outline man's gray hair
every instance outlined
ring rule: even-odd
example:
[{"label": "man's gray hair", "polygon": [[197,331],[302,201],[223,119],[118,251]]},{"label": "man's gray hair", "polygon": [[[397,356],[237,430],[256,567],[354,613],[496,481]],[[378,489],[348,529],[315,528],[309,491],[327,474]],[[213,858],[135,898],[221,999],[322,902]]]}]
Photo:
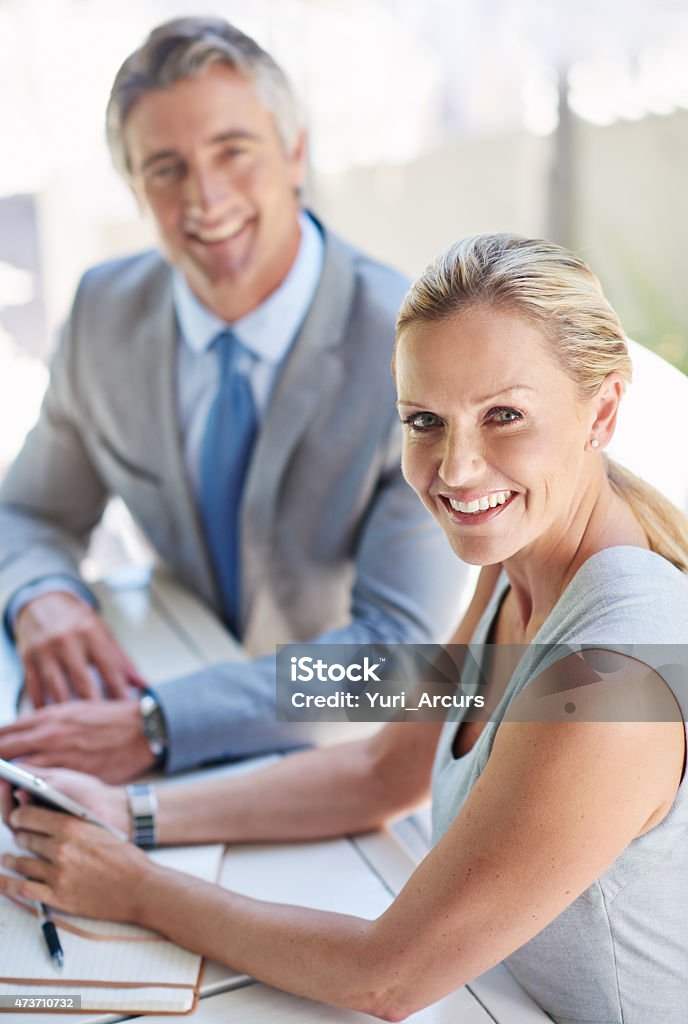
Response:
[{"label": "man's gray hair", "polygon": [[166,88],[183,79],[197,75],[214,62],[224,64],[251,80],[261,101],[272,115],[285,152],[292,154],[303,122],[297,101],[287,77],[271,56],[252,39],[221,18],[186,17],[171,20],[155,28],[142,45],[127,58],[116,75],[107,108],[106,121],[107,139],[114,165],[127,178],[132,170],[125,144],[123,131],[126,119],[134,103],[148,92]]}]

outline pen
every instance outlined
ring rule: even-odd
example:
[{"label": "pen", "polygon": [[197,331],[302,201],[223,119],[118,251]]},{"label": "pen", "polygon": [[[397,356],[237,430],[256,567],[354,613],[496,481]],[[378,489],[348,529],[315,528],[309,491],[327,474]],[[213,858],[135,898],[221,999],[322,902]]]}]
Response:
[{"label": "pen", "polygon": [[64,954],[56,927],[52,919],[51,912],[49,908],[43,903],[38,903],[38,912],[40,924],[50,957],[56,968],[62,969],[64,964]]}]

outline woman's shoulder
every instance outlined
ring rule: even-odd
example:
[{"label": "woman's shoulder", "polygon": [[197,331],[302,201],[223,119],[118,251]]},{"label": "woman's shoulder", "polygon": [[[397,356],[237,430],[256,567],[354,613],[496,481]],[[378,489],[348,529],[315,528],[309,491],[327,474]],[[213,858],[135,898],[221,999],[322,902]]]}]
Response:
[{"label": "woman's shoulder", "polygon": [[567,639],[588,643],[685,643],[688,638],[688,577],[663,557],[646,549],[630,546],[618,546],[604,549],[591,556],[580,568],[564,592],[545,625],[548,633],[557,635],[560,640]]},{"label": "woman's shoulder", "polygon": [[629,545],[619,545],[602,549],[591,556],[580,568],[571,582],[580,585],[601,584],[612,584],[618,581],[638,580],[649,586],[660,583],[664,586],[668,583],[685,590],[688,585],[688,576],[663,556],[646,548]]}]

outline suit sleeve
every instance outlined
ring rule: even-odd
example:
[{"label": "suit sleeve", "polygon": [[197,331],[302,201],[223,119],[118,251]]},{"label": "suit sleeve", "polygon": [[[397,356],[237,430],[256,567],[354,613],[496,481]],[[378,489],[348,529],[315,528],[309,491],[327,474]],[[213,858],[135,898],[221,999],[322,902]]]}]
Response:
[{"label": "suit sleeve", "polygon": [[90,458],[83,440],[80,402],[77,385],[76,336],[79,316],[78,295],[52,363],[50,380],[37,422],[0,487],[0,606],[4,614],[10,599],[22,587],[48,576],[60,576],[82,584],[78,569],[90,532],[102,515],[107,498],[106,488]]},{"label": "suit sleeve", "polygon": [[[310,641],[318,644],[355,645],[354,650],[366,644],[423,643],[445,641],[457,624],[468,594],[468,567],[454,556],[442,532],[403,479],[400,469],[400,430],[397,422],[392,430],[378,489],[361,527],[356,552],[356,576],[352,592],[350,621],[346,626],[317,635]],[[173,772],[207,761],[244,757],[277,750],[286,750],[319,741],[322,724],[277,722],[275,710],[276,665],[274,655],[241,664],[224,663],[151,688],[160,704],[168,731],[167,771]]]}]

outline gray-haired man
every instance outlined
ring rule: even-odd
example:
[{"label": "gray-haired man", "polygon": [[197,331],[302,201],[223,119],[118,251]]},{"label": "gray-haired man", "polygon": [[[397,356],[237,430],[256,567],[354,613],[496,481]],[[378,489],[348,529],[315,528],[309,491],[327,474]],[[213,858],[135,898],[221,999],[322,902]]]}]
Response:
[{"label": "gray-haired man", "polygon": [[[399,474],[400,438],[388,368],[395,313],[406,284],[398,275],[348,247],[299,207],[305,172],[305,137],[291,90],[280,68],[254,42],[221,20],[189,18],[161,25],[119,70],[108,109],[108,137],[115,161],[156,226],[163,257],[151,252],[95,268],[84,275],[58,351],[41,416],[0,490],[0,596],[24,663],[28,689],[35,703],[56,702],[0,733],[0,756],[77,767],[118,782],[148,769],[162,749],[167,770],[291,745],[293,740],[273,715],[275,643],[314,638],[336,642],[415,642],[445,636],[456,615],[461,582],[442,538]],[[84,546],[110,495],[119,493],[154,547],[179,579],[217,610],[257,660],[243,666],[225,665],[151,689],[144,702],[130,693],[144,682],[101,622],[76,567]],[[110,701],[69,699],[96,697],[91,668],[100,671]]]}]

